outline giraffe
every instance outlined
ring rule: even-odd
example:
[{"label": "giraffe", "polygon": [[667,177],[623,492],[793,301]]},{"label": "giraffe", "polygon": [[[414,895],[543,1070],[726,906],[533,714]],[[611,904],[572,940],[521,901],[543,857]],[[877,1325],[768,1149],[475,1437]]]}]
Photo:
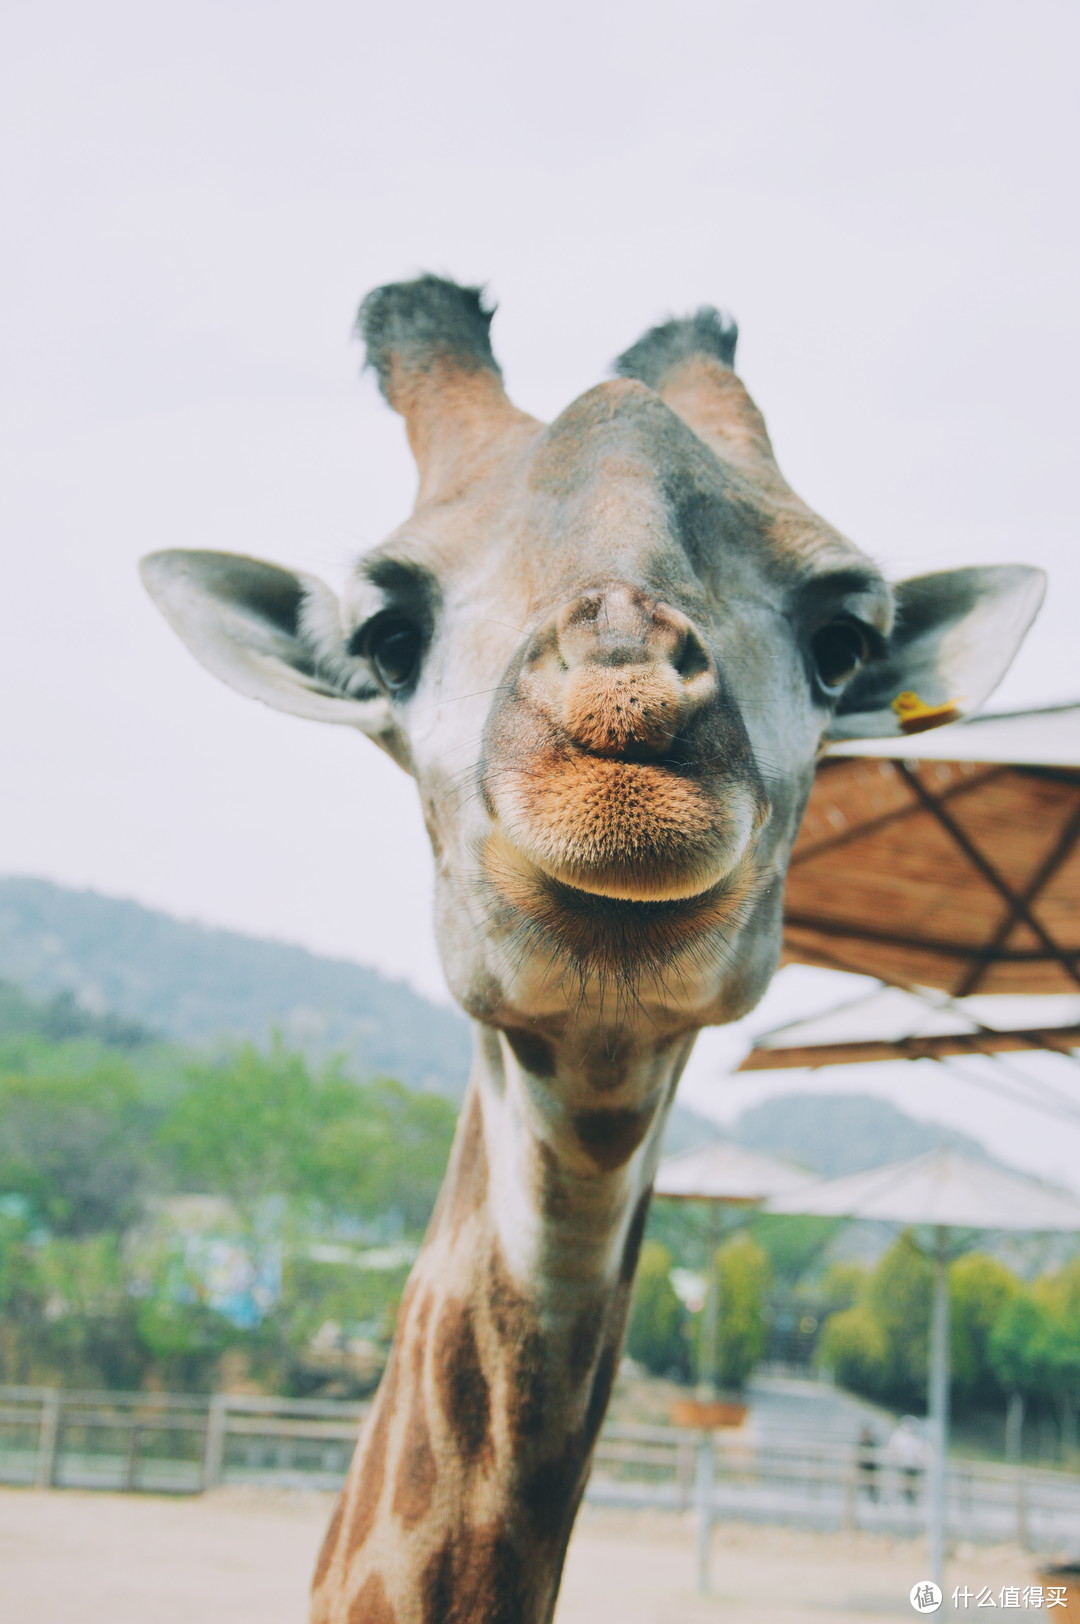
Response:
[{"label": "giraffe", "polygon": [[435,861],[437,935],[448,984],[474,1025],[474,1061],[443,1188],[400,1308],[392,1352],[316,1567],[312,1624],[541,1624],[553,1617],[564,1555],[615,1374],[666,1113],[698,1030],[741,1017],[758,1000],[778,962],[784,869],[822,744],[946,721],[979,706],[1005,671],[1041,600],[1042,575],[1021,565],[953,570],[889,585],[871,559],[806,507],[781,477],[762,417],[734,369],[736,325],[712,309],[656,326],[619,358],[613,378],[584,393],[548,426],[513,406],[504,389],[483,292],[428,275],[373,291],[357,322],[383,395],[403,418],[420,479],[412,516],[357,564],[340,599],[318,580],[252,558],[192,550],[152,554],[142,566],[149,592],[196,657],[233,688],[297,716],[354,726],[415,777]]}]

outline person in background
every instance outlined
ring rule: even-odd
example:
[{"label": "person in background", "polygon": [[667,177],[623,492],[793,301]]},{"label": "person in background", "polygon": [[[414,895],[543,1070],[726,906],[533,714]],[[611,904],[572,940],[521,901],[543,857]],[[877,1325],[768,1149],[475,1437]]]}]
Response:
[{"label": "person in background", "polygon": [[898,1470],[902,1495],[910,1504],[914,1504],[917,1498],[920,1475],[925,1471],[927,1463],[927,1448],[914,1417],[904,1416],[888,1440],[885,1453],[888,1459]]},{"label": "person in background", "polygon": [[869,1425],[864,1425],[859,1433],[857,1445],[857,1468],[861,1487],[865,1488],[867,1496],[872,1502],[876,1502],[879,1496],[878,1477],[879,1468],[877,1435]]}]

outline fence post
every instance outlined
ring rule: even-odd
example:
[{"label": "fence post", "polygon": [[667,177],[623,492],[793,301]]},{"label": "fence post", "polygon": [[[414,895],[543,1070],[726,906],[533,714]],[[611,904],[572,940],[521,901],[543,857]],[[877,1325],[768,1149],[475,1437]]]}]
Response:
[{"label": "fence post", "polygon": [[224,1451],[227,1422],[228,1396],[224,1394],[216,1394],[211,1397],[208,1411],[203,1463],[202,1488],[204,1492],[219,1485],[223,1478]]},{"label": "fence post", "polygon": [[125,1462],[124,1477],[124,1486],[125,1492],[133,1492],[136,1487],[138,1462],[138,1451],[140,1439],[140,1428],[137,1422],[133,1419],[129,1431]]},{"label": "fence post", "polygon": [[853,1459],[848,1465],[844,1474],[843,1489],[844,1502],[843,1523],[844,1530],[850,1532],[858,1528],[858,1502],[860,1469],[857,1459]]},{"label": "fence post", "polygon": [[676,1475],[679,1500],[678,1505],[680,1511],[688,1510],[691,1501],[691,1495],[694,1479],[695,1451],[693,1443],[681,1436],[677,1444]]},{"label": "fence post", "polygon": [[1017,1543],[1020,1549],[1025,1551],[1030,1548],[1029,1541],[1027,1491],[1027,1481],[1021,1468],[1016,1470],[1016,1507]]},{"label": "fence post", "polygon": [[61,1394],[57,1391],[51,1391],[44,1397],[40,1414],[35,1478],[35,1487],[42,1489],[51,1488],[55,1484],[61,1420]]}]

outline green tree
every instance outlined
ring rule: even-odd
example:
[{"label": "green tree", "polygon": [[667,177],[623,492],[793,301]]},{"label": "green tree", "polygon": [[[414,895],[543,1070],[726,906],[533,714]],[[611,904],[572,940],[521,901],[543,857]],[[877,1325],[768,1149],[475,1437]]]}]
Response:
[{"label": "green tree", "polygon": [[911,1235],[905,1231],[882,1257],[873,1272],[868,1289],[867,1306],[880,1328],[884,1344],[884,1360],[882,1393],[903,1408],[917,1411],[925,1401],[927,1379],[929,1327],[931,1300],[931,1270],[929,1262],[913,1243]]},{"label": "green tree", "polygon": [[378,1079],[360,1086],[343,1077],[324,1079],[312,1122],[308,1161],[302,1175],[306,1194],[343,1211],[366,1218],[395,1208],[407,1229],[415,1232],[427,1223],[441,1184],[456,1123],[455,1109],[441,1096],[411,1091],[393,1079]]},{"label": "green tree", "polygon": [[160,1141],[173,1159],[177,1183],[227,1197],[250,1226],[260,1203],[274,1195],[356,1217],[369,1217],[396,1206],[408,1228],[419,1228],[427,1221],[439,1186],[455,1124],[454,1107],[438,1096],[413,1093],[389,1079],[359,1085],[332,1065],[314,1076],[302,1057],[277,1046],[268,1056],[246,1044],[223,1063],[190,1067],[188,1082],[163,1127]]},{"label": "green tree", "polygon": [[627,1353],[653,1373],[685,1379],[689,1373],[689,1346],[686,1334],[686,1313],[671,1283],[672,1256],[664,1244],[648,1239],[642,1248],[636,1279],[627,1340]]},{"label": "green tree", "polygon": [[1062,1456],[1071,1463],[1078,1451],[1078,1414],[1080,1410],[1080,1257],[1076,1257],[1061,1269],[1035,1283],[1033,1294],[1046,1315],[1047,1324],[1043,1347],[1046,1383],[1058,1408],[1061,1422]]},{"label": "green tree", "polygon": [[243,1045],[223,1063],[190,1066],[186,1084],[162,1128],[160,1142],[174,1162],[178,1184],[187,1189],[217,1194],[229,1199],[245,1217],[250,1217],[259,1201],[270,1195],[290,1195],[306,1188],[309,1182],[316,1086],[302,1057],[277,1048],[268,1056],[249,1045]]},{"label": "green tree", "polygon": [[31,1349],[35,1332],[44,1324],[45,1288],[40,1274],[27,1203],[19,1197],[7,1196],[0,1203],[0,1383],[16,1385],[30,1384],[34,1377]]},{"label": "green tree", "polygon": [[821,1288],[824,1299],[838,1312],[853,1306],[867,1294],[871,1272],[862,1262],[840,1261],[830,1265],[822,1279]]},{"label": "green tree", "polygon": [[970,1253],[956,1260],[949,1268],[949,1284],[951,1315],[951,1375],[955,1398],[960,1405],[999,1402],[1003,1391],[990,1356],[990,1339],[995,1325],[1022,1289],[1018,1278],[999,1261],[984,1253]]},{"label": "green tree", "polygon": [[761,1214],[754,1218],[747,1231],[763,1249],[768,1259],[771,1280],[777,1288],[792,1291],[818,1264],[824,1251],[843,1226],[844,1219],[811,1215],[783,1215]]},{"label": "green tree", "polygon": [[[870,1273],[849,1267],[830,1272],[825,1283],[846,1307],[828,1318],[818,1356],[833,1369],[841,1384],[896,1406],[917,1411],[925,1403],[931,1294],[931,1266],[907,1233],[893,1244]],[[992,1333],[1022,1288],[1015,1276],[994,1258],[976,1253],[961,1258],[950,1266],[951,1368],[955,1400],[963,1406],[997,1400],[1003,1390],[999,1367],[991,1351]]]},{"label": "green tree", "polygon": [[888,1362],[885,1334],[879,1321],[867,1302],[858,1302],[829,1316],[824,1328],[818,1349],[818,1360],[834,1372],[836,1380],[843,1386],[871,1397],[886,1397]]},{"label": "green tree", "polygon": [[148,1168],[149,1123],[133,1069],[124,1059],[90,1056],[81,1069],[60,1064],[10,1071],[0,1079],[0,1194],[23,1196],[38,1221],[57,1235],[88,1236],[123,1229],[136,1215]]},{"label": "green tree", "polygon": [[50,1380],[66,1386],[140,1387],[147,1362],[136,1332],[137,1303],[131,1294],[121,1235],[100,1234],[91,1236],[51,1238],[38,1248],[37,1266],[46,1297],[46,1311],[38,1339],[39,1357]]},{"label": "green tree", "polygon": [[1048,1324],[1047,1316],[1029,1291],[1020,1289],[1005,1306],[992,1328],[988,1343],[988,1358],[996,1379],[1008,1397],[1006,1425],[1006,1454],[1018,1464],[1022,1458],[1022,1433],[1025,1410],[1028,1404],[1046,1384],[1047,1370],[1046,1360]]},{"label": "green tree", "polygon": [[[717,1336],[715,1378],[721,1388],[741,1389],[763,1354],[766,1342],[765,1300],[770,1280],[769,1261],[764,1249],[743,1231],[733,1237],[716,1251],[713,1264],[717,1277],[714,1289],[718,1292],[719,1320]],[[706,1308],[699,1322],[699,1366],[707,1343]]]}]

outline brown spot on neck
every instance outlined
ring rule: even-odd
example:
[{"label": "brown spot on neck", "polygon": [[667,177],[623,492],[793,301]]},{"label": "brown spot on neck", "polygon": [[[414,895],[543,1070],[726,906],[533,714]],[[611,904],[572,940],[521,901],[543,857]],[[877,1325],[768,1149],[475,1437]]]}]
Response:
[{"label": "brown spot on neck", "polygon": [[614,1170],[624,1165],[642,1142],[653,1119],[654,1111],[651,1106],[641,1110],[633,1110],[628,1108],[598,1109],[578,1112],[574,1118],[574,1128],[580,1143],[597,1167],[606,1172]]},{"label": "brown spot on neck", "polygon": [[428,1295],[418,1310],[410,1333],[414,1338],[410,1360],[412,1380],[408,1416],[395,1482],[392,1509],[408,1530],[417,1524],[429,1509],[437,1481],[437,1465],[431,1442],[422,1384],[427,1328],[433,1300]]},{"label": "brown spot on neck", "polygon": [[512,1280],[498,1245],[493,1247],[489,1270],[489,1301],[493,1325],[504,1361],[507,1385],[506,1407],[508,1424],[513,1435],[519,1439],[538,1436],[544,1428],[548,1396],[544,1338],[533,1306]]},{"label": "brown spot on neck", "polygon": [[421,1393],[414,1393],[406,1427],[395,1483],[392,1508],[406,1529],[411,1529],[425,1516],[431,1504],[437,1480],[437,1467]]},{"label": "brown spot on neck", "polygon": [[379,1574],[372,1574],[352,1601],[347,1616],[347,1624],[397,1624],[397,1616],[387,1594],[383,1579]]},{"label": "brown spot on neck", "polygon": [[482,1366],[472,1311],[463,1300],[451,1300],[444,1309],[436,1331],[435,1358],[436,1381],[441,1403],[460,1454],[470,1465],[492,1452],[490,1386]]},{"label": "brown spot on neck", "polygon": [[588,1454],[579,1439],[570,1442],[560,1455],[540,1464],[528,1477],[523,1487],[523,1498],[531,1520],[535,1537],[546,1543],[567,1540],[583,1487]]},{"label": "brown spot on neck", "polygon": [[526,1567],[508,1534],[492,1526],[462,1531],[456,1538],[444,1544],[430,1561],[423,1580],[422,1624],[522,1624],[522,1620],[543,1617],[536,1607],[536,1591],[550,1585],[550,1578],[533,1563]]},{"label": "brown spot on neck", "polygon": [[569,1346],[568,1371],[571,1382],[576,1385],[582,1381],[593,1363],[596,1353],[604,1320],[603,1306],[598,1302],[589,1305],[579,1313],[572,1329]]}]

